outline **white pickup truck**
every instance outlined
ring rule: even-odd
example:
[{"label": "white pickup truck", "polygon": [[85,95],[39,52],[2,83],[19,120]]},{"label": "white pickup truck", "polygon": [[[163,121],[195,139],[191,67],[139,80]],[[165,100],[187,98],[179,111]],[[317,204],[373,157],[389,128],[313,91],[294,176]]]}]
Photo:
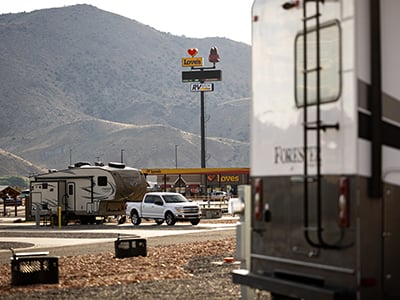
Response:
[{"label": "white pickup truck", "polygon": [[141,219],[151,220],[152,218],[160,226],[165,220],[168,225],[172,226],[178,221],[189,221],[193,225],[199,224],[201,216],[201,207],[196,203],[188,201],[184,196],[178,193],[164,192],[151,192],[145,194],[142,202],[127,202],[126,211],[126,215],[131,218],[132,224],[137,225],[141,224]]}]

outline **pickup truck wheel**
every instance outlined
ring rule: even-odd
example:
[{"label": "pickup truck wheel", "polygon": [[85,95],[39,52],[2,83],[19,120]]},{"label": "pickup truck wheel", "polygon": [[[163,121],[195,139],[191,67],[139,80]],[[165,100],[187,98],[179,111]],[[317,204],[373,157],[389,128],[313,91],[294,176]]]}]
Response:
[{"label": "pickup truck wheel", "polygon": [[141,219],[138,214],[136,210],[132,210],[131,213],[131,221],[133,225],[139,225],[141,223]]},{"label": "pickup truck wheel", "polygon": [[155,221],[157,225],[161,225],[164,221],[163,219],[156,219]]},{"label": "pickup truck wheel", "polygon": [[167,225],[171,226],[175,224],[176,223],[176,219],[175,218],[171,212],[167,212],[165,216],[165,220],[167,224]]},{"label": "pickup truck wheel", "polygon": [[200,219],[196,219],[194,220],[190,220],[190,223],[193,225],[198,225],[200,221]]}]

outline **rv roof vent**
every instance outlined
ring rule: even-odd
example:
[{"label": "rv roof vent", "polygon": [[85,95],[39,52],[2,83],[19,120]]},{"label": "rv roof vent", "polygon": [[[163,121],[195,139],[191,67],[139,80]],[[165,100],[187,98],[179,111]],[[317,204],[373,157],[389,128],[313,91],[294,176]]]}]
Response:
[{"label": "rv roof vent", "polygon": [[123,163],[113,162],[109,162],[109,167],[124,169],[125,168],[125,164]]},{"label": "rv roof vent", "polygon": [[78,162],[73,165],[77,168],[88,165],[90,166],[91,165],[90,162]]}]

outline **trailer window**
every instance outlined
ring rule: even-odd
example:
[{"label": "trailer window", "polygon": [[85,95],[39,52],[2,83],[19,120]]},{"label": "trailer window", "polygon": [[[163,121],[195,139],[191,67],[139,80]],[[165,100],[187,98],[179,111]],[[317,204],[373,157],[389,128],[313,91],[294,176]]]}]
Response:
[{"label": "trailer window", "polygon": [[[320,30],[320,64],[321,68],[320,75],[320,103],[325,103],[335,101],[340,97],[341,91],[341,35],[338,21],[334,21],[321,25]],[[305,105],[304,96],[304,69],[308,70],[313,70],[317,68],[317,50],[316,35],[317,31],[314,27],[307,31],[306,37],[307,49],[304,46],[304,32],[299,32],[295,39],[295,98],[297,107],[301,107]],[[307,72],[307,105],[312,105],[317,103],[317,72],[313,71]],[[304,56],[305,50],[307,53],[307,67],[304,66]]]},{"label": "trailer window", "polygon": [[99,176],[97,180],[97,185],[100,186],[107,186],[107,177],[105,176]]},{"label": "trailer window", "polygon": [[74,193],[74,185],[73,184],[69,184],[68,187],[68,195],[73,195]]}]

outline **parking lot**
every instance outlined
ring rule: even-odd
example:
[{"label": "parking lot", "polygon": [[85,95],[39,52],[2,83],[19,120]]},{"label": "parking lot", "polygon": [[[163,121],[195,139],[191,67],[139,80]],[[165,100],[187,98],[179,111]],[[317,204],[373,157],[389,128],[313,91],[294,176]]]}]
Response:
[{"label": "parking lot", "polygon": [[137,226],[132,225],[129,220],[125,224],[120,224],[115,220],[101,224],[89,225],[72,224],[60,228],[49,225],[51,224],[37,226],[36,222],[27,222],[17,217],[0,217],[0,253],[10,254],[9,245],[15,245],[18,251],[29,251],[59,247],[85,245],[89,245],[99,243],[107,243],[115,241],[120,236],[139,237],[146,238],[179,237],[204,233],[217,233],[223,231],[231,231],[233,236],[235,235],[237,219],[230,216],[223,216],[222,218],[207,220],[201,220],[199,225],[194,226],[189,223],[177,223],[173,226],[164,225],[158,225],[154,222],[150,221],[144,221],[141,225]]}]

